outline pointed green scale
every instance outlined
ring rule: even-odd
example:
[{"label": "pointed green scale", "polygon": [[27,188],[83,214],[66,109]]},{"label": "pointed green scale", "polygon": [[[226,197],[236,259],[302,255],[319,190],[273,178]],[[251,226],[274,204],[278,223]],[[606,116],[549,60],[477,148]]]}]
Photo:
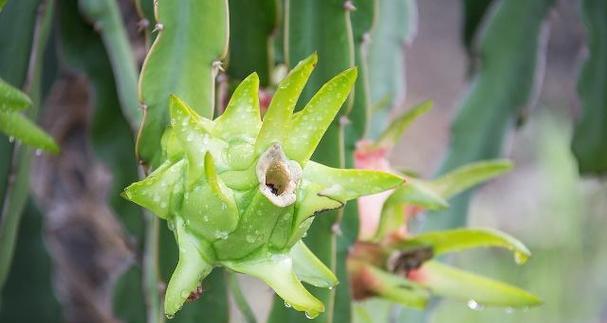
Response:
[{"label": "pointed green scale", "polygon": [[180,161],[173,163],[167,161],[142,181],[134,183],[125,189],[124,196],[128,199],[148,209],[160,218],[167,219],[169,215],[169,206],[173,189],[178,182],[182,180],[185,167],[185,161]]},{"label": "pointed green scale", "polygon": [[[185,193],[183,204],[182,213],[192,231],[204,237],[208,241],[212,241],[226,237],[231,232],[235,229],[238,223],[239,216],[237,207],[231,190],[223,185],[217,175],[215,170],[212,156],[208,151],[205,155],[205,177],[206,181],[194,186],[192,190]],[[221,213],[216,211],[221,209]]]},{"label": "pointed green scale", "polygon": [[288,155],[295,160],[301,163],[306,162],[311,156],[329,126],[348,97],[350,90],[353,86],[357,75],[357,68],[353,67],[339,74],[322,86],[302,111],[298,112],[291,121],[291,130],[285,141],[286,141],[285,149]]},{"label": "pointed green scale", "polygon": [[300,240],[293,247],[290,252],[290,254],[293,260],[293,267],[299,279],[314,286],[324,288],[331,288],[338,284],[337,276],[319,259],[314,254],[304,243],[304,242]]},{"label": "pointed green scale", "polygon": [[430,210],[438,210],[448,208],[448,202],[443,197],[433,190],[431,186],[425,181],[417,179],[409,179],[407,183],[394,191],[386,201],[384,206],[394,204],[405,204],[418,206]]},{"label": "pointed green scale", "polygon": [[290,132],[290,119],[298,99],[316,64],[318,59],[316,52],[299,63],[293,69],[279,84],[278,88],[274,94],[268,109],[264,117],[264,121],[256,142],[256,152],[260,153],[264,151],[274,142],[281,142]]},{"label": "pointed green scale", "polygon": [[449,198],[462,192],[467,189],[512,170],[513,166],[511,161],[503,159],[496,159],[471,163],[460,167],[430,182],[431,188],[441,196],[445,198]]},{"label": "pointed green scale", "polygon": [[259,76],[255,73],[253,73],[242,81],[233,93],[226,109],[224,113],[215,120],[215,131],[219,136],[225,140],[243,137],[244,141],[253,142],[257,136],[261,127],[261,121],[259,103]]},{"label": "pointed green scale", "polygon": [[515,238],[505,233],[496,230],[475,228],[465,228],[463,229],[456,229],[444,231],[421,233],[397,244],[397,248],[404,250],[424,246],[428,246],[432,247],[434,256],[437,256],[446,253],[461,251],[474,248],[498,247],[510,250],[514,253],[516,262],[522,264],[532,255],[524,244]]},{"label": "pointed green scale", "polygon": [[534,295],[517,287],[498,281],[448,266],[434,261],[431,261],[424,264],[422,268],[423,274],[420,278],[419,284],[428,288],[435,294],[441,296],[466,302],[473,299],[477,306],[495,306],[519,308],[526,308],[530,306],[536,306],[542,303],[541,299]]},{"label": "pointed green scale", "polygon": [[270,248],[277,250],[282,250],[286,247],[292,232],[292,223],[294,220],[294,213],[292,209],[290,209],[282,215],[281,215],[275,225],[270,237],[269,244]]},{"label": "pointed green scale", "polygon": [[171,317],[179,310],[190,295],[191,292],[196,290],[202,281],[212,270],[210,249],[201,244],[199,240],[191,236],[186,230],[185,225],[183,220],[178,217],[175,220],[175,236],[179,246],[179,261],[168,283],[166,293],[164,306],[166,315]]},{"label": "pointed green scale", "polygon": [[424,101],[411,109],[405,112],[391,122],[383,133],[382,133],[377,141],[377,146],[391,147],[395,145],[402,136],[405,130],[420,116],[426,113],[431,109],[432,109],[433,103],[432,101]]},{"label": "pointed green scale", "polygon": [[282,208],[278,207],[273,204],[262,194],[257,192],[249,204],[248,207],[241,217],[236,230],[228,235],[223,235],[221,239],[214,242],[214,246],[216,250],[219,259],[239,259],[247,256],[267,243],[274,228],[279,218],[286,212],[292,213],[292,207]]},{"label": "pointed green scale", "polygon": [[255,259],[239,262],[230,262],[226,263],[227,267],[235,271],[247,274],[258,278],[262,280],[272,287],[277,294],[284,299],[285,303],[291,306],[296,310],[306,312],[306,316],[313,318],[317,316],[324,311],[324,306],[321,302],[308,292],[297,277],[293,269],[293,262],[290,256],[284,255],[274,255],[266,258]]},{"label": "pointed green scale", "polygon": [[359,169],[341,169],[328,167],[315,162],[309,162],[304,169],[304,179],[320,184],[324,187],[318,194],[343,202],[365,195],[378,193],[384,191],[388,188],[393,188],[403,183],[403,179],[396,175],[379,171]]},{"label": "pointed green scale", "polygon": [[293,231],[289,240],[288,245],[292,245],[299,241],[306,232],[310,226],[314,216],[324,211],[339,209],[346,203],[317,194],[325,187],[314,183],[305,183],[298,198],[293,227]]},{"label": "pointed green scale", "polygon": [[[199,179],[204,175],[204,160],[205,152],[209,150],[217,150],[221,151],[225,144],[216,139],[212,139],[211,133],[213,125],[211,121],[199,116],[184,102],[175,96],[170,96],[170,105],[171,127],[175,136],[178,140],[187,157],[188,163],[188,171],[187,186],[190,187]],[[220,159],[215,161],[219,163]]]},{"label": "pointed green scale", "polygon": [[31,106],[32,102],[30,98],[22,92],[17,89],[11,85],[0,79],[0,112],[14,112],[23,110]]}]

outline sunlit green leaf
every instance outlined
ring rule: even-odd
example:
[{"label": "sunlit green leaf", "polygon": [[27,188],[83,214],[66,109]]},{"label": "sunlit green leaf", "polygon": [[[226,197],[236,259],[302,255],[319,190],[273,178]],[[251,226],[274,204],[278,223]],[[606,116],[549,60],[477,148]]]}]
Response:
[{"label": "sunlit green leaf", "polygon": [[25,144],[36,148],[45,150],[56,154],[59,152],[59,148],[52,137],[47,134],[35,124],[28,119],[23,115],[17,112],[0,112],[0,131],[9,136],[21,141]]},{"label": "sunlit green leaf", "polygon": [[516,307],[526,307],[540,305],[541,301],[538,297],[517,287],[512,286],[502,282],[497,281],[435,262],[428,262],[424,264],[416,275],[415,281],[421,285],[430,289],[433,294],[444,297],[468,302],[468,306],[475,309],[485,306]]},{"label": "sunlit green leaf", "polygon": [[448,199],[474,186],[511,170],[513,164],[508,160],[488,160],[468,164],[458,168],[434,180],[429,183],[429,188],[445,199]]},{"label": "sunlit green leaf", "polygon": [[12,112],[19,111],[25,109],[30,106],[32,103],[29,97],[14,87],[4,81],[0,78],[0,112]]},{"label": "sunlit green leaf", "polygon": [[511,236],[499,231],[489,229],[485,229],[463,228],[465,229],[456,229],[444,231],[431,232],[427,232],[415,235],[397,244],[398,248],[405,249],[427,246],[432,247],[435,257],[444,253],[455,252],[473,248],[492,247],[504,248],[513,251],[517,263],[524,263],[531,254],[529,250],[518,240]]},{"label": "sunlit green leaf", "polygon": [[377,142],[377,145],[382,146],[391,147],[395,145],[401,137],[404,132],[410,125],[414,121],[420,116],[424,114],[430,110],[433,105],[433,101],[424,101],[397,117],[390,123],[386,129],[380,136]]}]

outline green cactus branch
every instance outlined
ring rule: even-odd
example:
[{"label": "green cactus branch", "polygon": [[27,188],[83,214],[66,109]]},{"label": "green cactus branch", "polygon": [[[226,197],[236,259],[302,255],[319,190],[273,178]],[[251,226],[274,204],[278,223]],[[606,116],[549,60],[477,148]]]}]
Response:
[{"label": "green cactus branch", "polygon": [[582,17],[588,33],[588,41],[589,55],[584,64],[578,80],[578,91],[581,101],[581,117],[576,125],[572,141],[572,150],[577,159],[580,172],[585,174],[598,173],[605,173],[607,169],[607,121],[607,80],[605,76],[607,72],[607,37],[607,25],[606,21],[607,13],[607,5],[604,1],[584,0],[581,5]]},{"label": "green cactus branch", "polygon": [[[29,167],[34,151],[24,146],[17,145],[13,151],[6,190],[4,194],[0,220],[0,290],[5,283],[10,267],[22,212],[29,192]],[[52,20],[54,3],[52,0],[40,2],[40,10],[35,17],[35,27],[33,35],[28,69],[24,87],[25,91],[32,99],[32,106],[29,110],[28,116],[36,117],[41,100],[42,59],[46,48]]]},{"label": "green cactus branch", "polygon": [[278,0],[229,0],[231,20],[230,18],[230,39],[228,67],[227,72],[231,79],[239,82],[252,72],[258,72],[261,86],[266,88],[270,83],[274,63],[273,54],[273,41],[280,17]]},{"label": "green cactus branch", "polygon": [[[545,32],[544,23],[545,18],[554,1],[548,0],[525,2],[507,0],[498,3],[494,15],[488,20],[479,45],[479,53],[483,60],[478,71],[471,83],[471,88],[466,96],[452,125],[452,136],[448,154],[438,173],[443,173],[470,162],[500,157],[504,139],[523,109],[533,104],[533,92],[543,75],[537,74],[544,59]],[[441,229],[463,226],[466,222],[466,216],[471,193],[466,193],[453,200],[450,208],[445,214],[429,217],[425,226],[429,229]],[[513,27],[512,23],[513,19],[519,22]]]},{"label": "green cactus branch", "polygon": [[144,107],[144,118],[137,141],[137,150],[142,161],[153,167],[160,165],[162,157],[159,150],[161,136],[168,119],[168,95],[173,94],[178,95],[191,104],[200,115],[212,118],[214,106],[215,77],[227,52],[229,23],[227,0],[197,1],[187,0],[177,4],[166,1],[158,3],[156,7],[156,28],[158,35],[145,60],[139,82],[139,90],[140,100]]},{"label": "green cactus branch", "polygon": [[406,87],[404,59],[406,50],[405,45],[411,42],[417,33],[417,5],[415,0],[388,0],[379,2],[376,8],[376,22],[371,37],[368,56],[370,92],[369,96],[371,104],[374,107],[369,121],[367,134],[370,139],[375,139],[383,130],[388,118],[390,109],[401,102],[404,97]]},{"label": "green cactus branch", "polygon": [[119,97],[122,110],[130,125],[133,130],[137,130],[141,122],[141,116],[142,114],[137,101],[137,70],[133,53],[122,19],[119,9],[118,4],[115,0],[79,0],[79,6],[82,13],[91,23],[100,34],[105,45],[112,67],[116,82],[116,87]]}]

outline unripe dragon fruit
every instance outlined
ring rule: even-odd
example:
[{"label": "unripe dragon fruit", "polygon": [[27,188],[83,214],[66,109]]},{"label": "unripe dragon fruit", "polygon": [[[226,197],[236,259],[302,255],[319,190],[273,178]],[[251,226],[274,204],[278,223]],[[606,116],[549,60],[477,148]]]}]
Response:
[{"label": "unripe dragon fruit", "polygon": [[402,183],[401,177],[379,171],[330,168],[309,159],[347,97],[358,75],[355,68],[348,69],[327,82],[299,112],[293,112],[299,96],[316,64],[317,58],[315,53],[298,64],[278,86],[263,121],[260,117],[258,92],[259,80],[255,72],[247,77],[235,90],[224,113],[214,120],[201,117],[176,96],[170,96],[170,125],[163,134],[162,145],[165,161],[146,178],[127,187],[123,193],[126,198],[146,208],[167,222],[173,232],[179,248],[179,260],[168,284],[165,297],[165,315],[172,317],[215,266],[219,266],[260,278],[295,309],[313,317],[324,311],[324,305],[304,288],[301,281],[320,287],[330,288],[337,284],[336,276],[307,248],[302,239],[316,215],[323,211],[342,207],[346,201],[392,188]]}]

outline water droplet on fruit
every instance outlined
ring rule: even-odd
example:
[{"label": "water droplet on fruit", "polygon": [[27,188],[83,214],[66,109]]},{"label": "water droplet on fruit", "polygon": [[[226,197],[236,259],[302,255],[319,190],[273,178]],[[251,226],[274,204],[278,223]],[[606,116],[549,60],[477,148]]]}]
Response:
[{"label": "water droplet on fruit", "polygon": [[285,307],[290,308],[292,307],[290,303],[289,305],[289,303],[285,301],[284,304]]},{"label": "water droplet on fruit", "polygon": [[306,318],[310,319],[314,319],[317,315],[314,315],[308,312],[305,312],[305,314]]}]

